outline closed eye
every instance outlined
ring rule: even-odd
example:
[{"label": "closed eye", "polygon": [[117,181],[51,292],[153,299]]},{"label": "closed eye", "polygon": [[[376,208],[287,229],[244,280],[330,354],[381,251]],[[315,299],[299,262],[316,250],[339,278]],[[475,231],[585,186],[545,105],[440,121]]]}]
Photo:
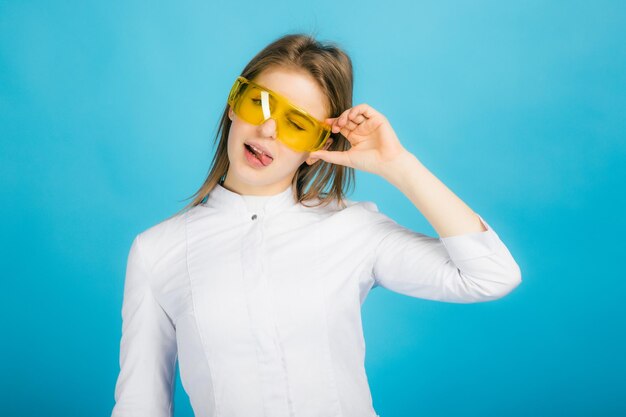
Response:
[{"label": "closed eye", "polygon": [[297,129],[301,131],[305,130],[305,129],[296,124],[290,120],[289,119],[290,124],[297,128]]}]

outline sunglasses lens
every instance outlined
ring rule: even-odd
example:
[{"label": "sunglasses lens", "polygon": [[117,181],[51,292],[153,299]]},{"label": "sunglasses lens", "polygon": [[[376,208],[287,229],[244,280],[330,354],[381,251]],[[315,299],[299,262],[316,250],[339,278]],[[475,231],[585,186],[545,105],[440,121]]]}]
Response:
[{"label": "sunglasses lens", "polygon": [[248,84],[243,84],[241,87],[241,91],[235,100],[233,111],[246,122],[257,125],[261,124],[265,120],[261,106],[260,91]]}]

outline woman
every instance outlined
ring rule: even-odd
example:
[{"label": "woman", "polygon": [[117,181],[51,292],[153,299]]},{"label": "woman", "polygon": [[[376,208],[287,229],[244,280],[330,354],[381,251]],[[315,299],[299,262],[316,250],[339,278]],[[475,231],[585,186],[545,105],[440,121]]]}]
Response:
[{"label": "woman", "polygon": [[[366,103],[352,107],[352,65],[347,55],[333,44],[322,45],[311,37],[297,34],[281,37],[258,53],[245,68],[230,90],[220,127],[220,139],[209,175],[192,203],[181,212],[135,236],[128,258],[122,313],[123,321],[120,351],[120,373],[116,384],[113,416],[172,416],[176,360],[196,417],[317,416],[376,417],[364,367],[365,348],[359,310],[369,290],[378,285],[413,297],[460,303],[482,302],[502,298],[522,281],[519,267],[493,229],[447,188],[402,146],[386,118]],[[356,169],[378,174],[400,189],[429,221],[441,237],[435,238],[407,229],[377,210],[375,203],[347,201],[343,194]]]}]

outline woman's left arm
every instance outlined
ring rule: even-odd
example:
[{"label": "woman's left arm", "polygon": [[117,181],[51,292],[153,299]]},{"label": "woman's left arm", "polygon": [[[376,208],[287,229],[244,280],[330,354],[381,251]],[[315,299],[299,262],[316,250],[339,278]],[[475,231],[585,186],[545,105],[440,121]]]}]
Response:
[{"label": "woman's left arm", "polygon": [[403,227],[375,209],[371,210],[368,228],[371,240],[375,248],[371,273],[375,283],[393,291],[415,297],[450,302],[478,302],[498,299],[507,294],[521,282],[521,270],[509,251],[491,226],[453,193],[402,146],[386,118],[365,103],[349,109],[337,118],[326,119],[335,133],[339,132],[348,139],[352,146],[348,151],[316,151],[309,155],[314,158],[319,158],[331,163],[340,164],[380,175],[400,189],[429,221],[441,237],[436,239]]},{"label": "woman's left arm", "polygon": [[361,104],[344,111],[339,117],[326,119],[327,123],[331,125],[333,133],[341,133],[352,145],[348,151],[313,151],[310,156],[330,162],[347,166],[380,175],[401,191],[425,217],[442,238],[456,236],[474,232],[481,232],[487,230],[476,213],[425,167],[417,158],[403,147],[386,117],[367,104]]}]

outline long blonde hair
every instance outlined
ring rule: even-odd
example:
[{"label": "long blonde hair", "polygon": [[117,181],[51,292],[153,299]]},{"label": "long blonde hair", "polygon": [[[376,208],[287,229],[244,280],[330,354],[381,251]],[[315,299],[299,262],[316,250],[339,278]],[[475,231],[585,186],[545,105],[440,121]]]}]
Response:
[{"label": "long blonde hair", "polygon": [[[353,80],[353,69],[351,60],[348,55],[333,42],[319,42],[311,35],[298,33],[281,36],[256,54],[239,75],[252,80],[265,69],[274,66],[292,68],[305,71],[312,76],[328,100],[330,117],[336,117],[352,106]],[[315,206],[329,204],[334,198],[342,208],[346,190],[354,187],[355,177],[353,168],[326,162],[320,159],[310,166],[305,161],[297,170],[292,181],[295,201],[302,202],[315,199],[321,200]],[[214,143],[219,140],[207,177],[199,189],[191,196],[193,200],[180,211],[182,212],[200,204],[226,174],[229,166],[229,160],[227,152],[227,144],[231,121],[228,115],[229,107],[226,103],[219,125]],[[344,136],[338,133],[331,133],[332,142],[328,151],[344,151],[350,149],[350,144]],[[331,189],[324,190],[329,184]]]}]

